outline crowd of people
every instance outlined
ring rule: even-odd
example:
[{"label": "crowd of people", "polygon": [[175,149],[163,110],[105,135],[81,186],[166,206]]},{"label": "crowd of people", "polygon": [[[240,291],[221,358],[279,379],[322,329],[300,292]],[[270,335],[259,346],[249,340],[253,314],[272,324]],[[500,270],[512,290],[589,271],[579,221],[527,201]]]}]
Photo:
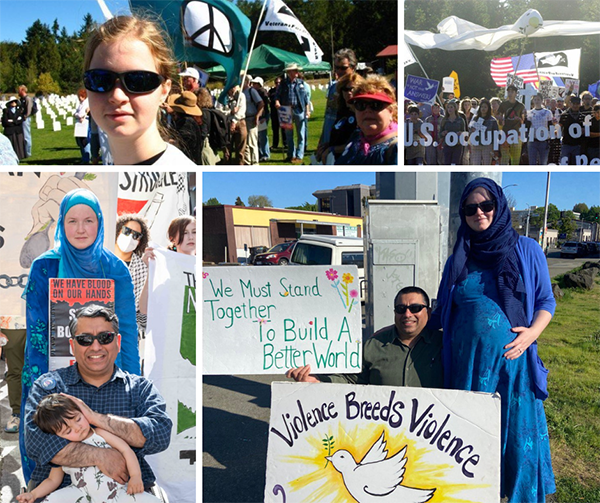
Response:
[{"label": "crowd of people", "polygon": [[533,96],[529,110],[517,99],[518,91],[517,86],[509,85],[506,89],[507,98],[503,101],[496,97],[479,99],[466,97],[459,101],[450,93],[432,105],[405,100],[405,120],[408,135],[405,144],[405,163],[409,165],[493,165],[600,164],[600,102],[588,91],[584,91],[579,95],[567,94],[566,98],[545,98],[540,94]]},{"label": "crowd of people", "polygon": [[[273,86],[266,86],[262,77],[241,74],[241,85],[230,89],[224,102],[217,101],[201,82],[200,72],[191,66],[180,73],[167,36],[153,21],[139,17],[117,16],[97,27],[91,34],[85,47],[83,87],[78,91],[79,102],[74,118],[84,126],[76,129],[76,141],[81,153],[81,164],[163,164],[204,165],[227,164],[254,165],[270,160],[273,149],[278,149],[281,137],[286,163],[304,164],[308,141],[309,120],[313,111],[311,86],[307,83],[298,64],[290,63],[285,66],[283,76],[274,77]],[[339,79],[347,74],[356,76],[339,88],[334,81],[329,88],[325,120],[313,162],[329,164],[397,164],[397,103],[395,87],[382,76],[357,71],[357,59],[352,49],[342,49],[334,55],[335,76]],[[25,89],[23,98],[10,98],[2,117],[4,132],[19,160],[31,154],[30,117],[35,111]],[[273,145],[269,144],[268,127],[271,121]],[[0,142],[3,151],[9,147]]]},{"label": "crowd of people", "polygon": [[[117,218],[114,252],[104,247],[105,226],[103,213],[96,195],[88,189],[76,188],[66,194],[60,204],[54,239],[54,247],[33,260],[23,297],[26,308],[26,328],[2,329],[0,337],[8,343],[2,348],[8,364],[7,378],[9,403],[13,413],[4,431],[18,434],[23,473],[28,485],[28,492],[17,497],[20,503],[31,503],[44,497],[47,502],[78,501],[81,497],[91,502],[111,500],[157,502],[154,475],[144,456],[168,449],[173,421],[167,415],[165,402],[158,389],[143,377],[143,355],[149,296],[148,279],[149,261],[155,258],[147,222],[137,214],[124,214]],[[50,371],[50,278],[103,278],[114,280],[114,311],[102,305],[88,305],[71,314],[68,334],[71,352],[76,364]],[[196,248],[196,217],[183,215],[174,219],[168,229],[169,250],[195,256]]]},{"label": "crowd of people", "polygon": [[544,251],[533,239],[519,236],[513,228],[507,200],[500,186],[488,178],[477,178],[464,187],[459,206],[460,224],[452,254],[446,262],[437,294],[437,306],[432,310],[429,294],[417,286],[403,287],[396,296],[393,305],[394,324],[381,329],[363,341],[363,361],[360,373],[343,375],[311,374],[310,365],[289,369],[285,376],[299,382],[330,382],[355,384],[441,388],[500,394],[501,401],[500,470],[501,498],[507,497],[509,503],[546,503],[546,496],[556,491],[543,401],[548,397],[548,372],[538,356],[537,341],[553,317],[556,306]]}]

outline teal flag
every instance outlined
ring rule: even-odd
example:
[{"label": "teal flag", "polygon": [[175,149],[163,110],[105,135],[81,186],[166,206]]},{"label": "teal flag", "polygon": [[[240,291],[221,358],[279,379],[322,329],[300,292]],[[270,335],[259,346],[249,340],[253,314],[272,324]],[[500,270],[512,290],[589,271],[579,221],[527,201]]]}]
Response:
[{"label": "teal flag", "polygon": [[251,22],[234,3],[228,0],[130,0],[132,12],[149,12],[155,14],[163,23],[172,40],[175,53],[178,61],[198,64],[198,66],[219,64],[224,67],[227,75],[225,87],[219,98],[220,102],[225,103],[228,89],[240,83],[240,72],[248,51],[248,43],[251,27]]}]

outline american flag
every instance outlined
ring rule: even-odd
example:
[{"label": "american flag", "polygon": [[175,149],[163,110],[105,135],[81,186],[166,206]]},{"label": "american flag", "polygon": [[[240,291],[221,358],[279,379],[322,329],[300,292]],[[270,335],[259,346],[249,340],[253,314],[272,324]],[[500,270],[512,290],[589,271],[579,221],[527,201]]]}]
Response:
[{"label": "american flag", "polygon": [[516,57],[496,58],[492,59],[490,67],[492,77],[497,86],[506,87],[507,75],[515,72],[516,66],[518,62],[519,67],[516,72],[516,76],[522,77],[525,83],[534,83],[538,81],[538,77],[536,71],[533,53],[522,55],[520,62],[518,56]]}]

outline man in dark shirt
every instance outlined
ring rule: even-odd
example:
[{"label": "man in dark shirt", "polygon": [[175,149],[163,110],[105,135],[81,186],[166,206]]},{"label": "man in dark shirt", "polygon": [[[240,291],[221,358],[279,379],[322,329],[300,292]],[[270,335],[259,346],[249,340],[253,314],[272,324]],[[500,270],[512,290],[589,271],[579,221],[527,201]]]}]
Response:
[{"label": "man in dark shirt", "polygon": [[[566,157],[568,165],[576,165],[576,156],[581,155],[581,146],[584,138],[583,127],[584,116],[580,112],[581,99],[578,96],[574,95],[570,97],[570,104],[568,109],[562,113],[559,122],[562,129],[562,145],[560,157],[561,165]],[[581,128],[575,128],[571,131],[572,124],[578,124]],[[576,134],[578,130],[579,135]]]},{"label": "man in dark shirt", "polygon": [[[169,446],[172,426],[172,422],[166,412],[166,403],[152,383],[144,378],[126,372],[117,367],[114,363],[120,348],[117,316],[101,306],[93,305],[78,310],[69,327],[72,336],[70,342],[76,363],[72,366],[49,372],[39,377],[35,382],[28,397],[25,409],[25,443],[28,456],[37,462],[31,477],[30,490],[48,477],[51,465],[78,467],[97,466],[104,474],[122,484],[126,483],[129,477],[124,458],[117,449],[105,449],[78,442],[71,442],[55,435],[43,433],[32,420],[40,399],[52,393],[64,393],[74,397],[90,423],[123,439],[131,446],[139,460],[145,490],[150,491],[156,479],[145,457],[165,450]],[[65,475],[61,488],[70,484],[70,477]]]},{"label": "man in dark shirt", "polygon": [[[519,131],[520,128],[524,121],[524,115],[525,109],[524,105],[516,100],[517,94],[517,87],[511,84],[507,88],[507,100],[502,102],[498,111],[501,117],[499,126],[503,126],[502,129],[508,136],[510,131]],[[521,139],[511,138],[510,141],[504,142],[501,146],[501,164],[506,165],[510,164],[519,166],[520,162],[522,145]]]},{"label": "man in dark shirt", "polygon": [[587,152],[588,158],[588,162],[590,165],[594,158],[600,165],[600,104],[593,105],[593,117],[591,122],[590,133],[590,137],[588,141],[588,147]]},{"label": "man in dark shirt", "polygon": [[438,330],[433,330],[427,327],[431,310],[429,306],[429,298],[424,290],[418,287],[404,287],[396,296],[394,303],[395,320],[394,324],[381,329],[363,343],[363,370],[358,374],[323,375],[315,376],[310,374],[310,365],[289,370],[285,376],[300,382],[327,382],[437,388],[443,388],[443,373],[441,353],[442,347],[442,333]]}]

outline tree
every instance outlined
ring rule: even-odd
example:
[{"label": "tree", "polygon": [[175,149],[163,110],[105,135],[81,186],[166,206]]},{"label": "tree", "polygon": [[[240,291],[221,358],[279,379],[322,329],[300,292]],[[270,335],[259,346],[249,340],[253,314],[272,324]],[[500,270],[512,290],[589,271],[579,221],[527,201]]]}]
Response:
[{"label": "tree", "polygon": [[55,81],[50,73],[42,73],[39,77],[37,83],[37,91],[42,93],[46,95],[55,93],[56,94],[60,93],[60,88],[59,84]]},{"label": "tree", "polygon": [[253,207],[258,207],[262,208],[267,207],[273,207],[272,201],[266,196],[262,195],[251,195],[248,199],[248,206]]},{"label": "tree", "polygon": [[566,239],[571,239],[577,229],[577,225],[575,221],[575,217],[572,211],[565,211],[562,216],[561,223],[559,229],[559,233],[566,235]]},{"label": "tree", "polygon": [[[549,203],[548,208],[547,228],[557,228],[559,221],[561,217],[560,210],[559,211],[555,204]],[[544,213],[544,209],[545,208],[541,207],[536,210],[536,214],[530,218],[530,225],[536,227],[541,228],[543,225]]]},{"label": "tree", "polygon": [[235,206],[245,207],[245,205],[244,203],[239,196],[238,196],[235,202]]},{"label": "tree", "polygon": [[297,206],[286,207],[285,209],[297,210],[317,212],[318,210],[317,205],[316,203],[312,204],[306,201],[303,205]]},{"label": "tree", "polygon": [[217,198],[212,197],[203,203],[204,206],[206,206],[221,205]]},{"label": "tree", "polygon": [[599,223],[600,219],[600,206],[592,206],[586,213],[584,216],[582,213],[582,219],[586,221],[591,222]]},{"label": "tree", "polygon": [[572,211],[578,213],[579,213],[583,216],[585,214],[589,211],[589,209],[586,203],[579,203],[575,204]]}]

